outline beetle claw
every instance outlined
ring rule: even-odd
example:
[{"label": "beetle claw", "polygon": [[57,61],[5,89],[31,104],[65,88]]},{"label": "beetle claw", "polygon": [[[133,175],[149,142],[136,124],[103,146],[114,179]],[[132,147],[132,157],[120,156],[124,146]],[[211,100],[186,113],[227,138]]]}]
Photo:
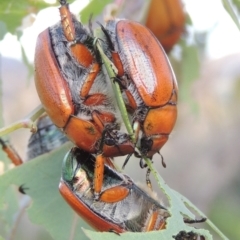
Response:
[{"label": "beetle claw", "polygon": [[133,153],[131,154],[129,154],[125,160],[123,164],[122,169],[124,169],[129,160]]},{"label": "beetle claw", "polygon": [[144,163],[142,158],[141,157],[139,164],[142,169],[147,167],[148,166]]}]

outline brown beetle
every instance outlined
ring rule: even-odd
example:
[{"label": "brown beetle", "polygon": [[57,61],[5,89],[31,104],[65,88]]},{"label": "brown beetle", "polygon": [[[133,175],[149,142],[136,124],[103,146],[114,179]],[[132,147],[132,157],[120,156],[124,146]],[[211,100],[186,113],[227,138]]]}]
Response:
[{"label": "brown beetle", "polygon": [[39,118],[37,122],[37,132],[32,134],[29,139],[28,141],[27,152],[27,159],[30,160],[36,157],[45,153],[47,153],[55,149],[70,140],[53,124],[53,123],[50,119],[50,118],[45,114]]},{"label": "brown beetle", "polygon": [[167,54],[177,42],[180,38],[184,30],[185,20],[185,14],[183,6],[181,0],[151,0],[147,16],[145,25],[150,29],[160,42]]},{"label": "brown beetle", "polygon": [[8,157],[12,162],[15,166],[21,165],[23,162],[22,158],[21,158],[17,152],[11,145],[9,142],[5,141],[1,138],[0,139],[0,145],[2,146],[2,150],[6,153]]},{"label": "brown beetle", "polygon": [[103,165],[106,157],[111,157],[125,155],[134,152],[134,145],[131,143],[128,135],[120,132],[115,105],[108,86],[108,82],[101,69],[100,60],[93,44],[94,38],[70,12],[66,1],[60,1],[61,5],[60,10],[61,20],[62,21],[42,32],[38,37],[35,55],[35,83],[39,97],[47,113],[50,117],[54,124],[62,130],[72,142],[82,149],[91,153],[98,153],[95,170],[96,177],[94,181],[96,200],[101,190],[103,174]]},{"label": "brown beetle", "polygon": [[117,78],[122,89],[124,99],[132,118],[132,123],[142,155],[146,156],[151,158],[155,153],[159,151],[166,142],[175,124],[177,116],[177,90],[178,92],[177,82],[174,73],[167,57],[161,45],[151,31],[139,23],[127,20],[120,19],[116,20],[111,20],[107,22],[106,27],[101,26],[106,38],[107,44],[103,46],[106,53],[112,60],[118,70]]},{"label": "brown beetle", "polygon": [[[158,202],[141,189],[126,175],[118,173],[107,165],[104,166],[104,172],[103,191],[98,202],[94,201],[94,192],[92,186],[94,178],[94,164],[95,160],[94,156],[77,148],[70,151],[66,156],[63,163],[62,176],[59,188],[60,192],[64,198],[77,213],[94,228],[99,231],[114,231],[118,233],[127,231],[138,232],[144,232],[164,229],[166,224],[166,219],[169,215],[168,211]],[[115,200],[119,198],[119,202]]]}]

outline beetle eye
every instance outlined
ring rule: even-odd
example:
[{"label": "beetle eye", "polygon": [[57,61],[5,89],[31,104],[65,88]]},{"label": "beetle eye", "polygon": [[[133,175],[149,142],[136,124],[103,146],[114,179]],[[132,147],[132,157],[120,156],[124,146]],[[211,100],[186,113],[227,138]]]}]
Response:
[{"label": "beetle eye", "polygon": [[116,144],[114,140],[111,138],[106,138],[104,141],[105,144],[110,146],[114,146]]}]

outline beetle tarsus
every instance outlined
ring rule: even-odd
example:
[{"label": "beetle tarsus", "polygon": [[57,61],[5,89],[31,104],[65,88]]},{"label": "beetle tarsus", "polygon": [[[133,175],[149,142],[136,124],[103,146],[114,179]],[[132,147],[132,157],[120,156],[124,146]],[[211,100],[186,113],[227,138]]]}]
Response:
[{"label": "beetle tarsus", "polygon": [[123,164],[122,169],[124,169],[129,160],[133,153],[131,154],[129,154],[125,160]]},{"label": "beetle tarsus", "polygon": [[151,170],[152,169],[148,168],[146,174],[146,183],[149,189],[152,190],[153,190],[152,187],[151,181],[150,178]]},{"label": "beetle tarsus", "polygon": [[127,90],[126,84],[125,84],[123,80],[117,77],[114,77],[113,80],[114,84],[116,81],[120,86],[121,90]]}]

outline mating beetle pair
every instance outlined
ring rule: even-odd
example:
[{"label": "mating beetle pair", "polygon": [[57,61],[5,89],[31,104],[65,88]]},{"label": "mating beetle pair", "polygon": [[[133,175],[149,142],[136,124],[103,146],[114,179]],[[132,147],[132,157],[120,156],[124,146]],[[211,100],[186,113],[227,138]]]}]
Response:
[{"label": "mating beetle pair", "polygon": [[[89,153],[78,148],[72,148],[66,155],[63,161],[62,170],[62,175],[59,187],[60,192],[69,205],[87,222],[98,231],[112,231],[119,233],[127,231],[139,232],[165,229],[166,219],[169,215],[168,210],[155,199],[149,195],[135,184],[129,176],[116,172],[114,166],[109,167],[109,163],[104,165],[104,170],[103,193],[98,201],[94,201],[94,193],[93,186],[95,157]],[[37,121],[38,132],[31,135],[28,144],[27,152],[28,152],[28,160],[32,160],[29,157],[34,158],[55,149],[68,140],[56,127],[51,121],[48,116],[44,115]],[[6,153],[15,153],[8,143],[1,141],[3,149]],[[28,194],[23,190],[28,189],[28,183],[20,186],[21,193]],[[119,195],[119,190],[122,190],[122,199],[115,200]],[[14,162],[16,157],[12,158],[13,154],[9,154],[9,158]]]},{"label": "mating beetle pair", "polygon": [[[104,165],[104,176],[103,187],[104,193],[99,201],[94,201],[94,192],[93,187],[95,156],[78,148],[74,148],[67,153],[63,162],[62,169],[62,175],[59,187],[61,194],[73,209],[87,222],[98,231],[113,231],[117,233],[121,233],[126,231],[139,232],[144,232],[156,230],[161,230],[166,228],[166,220],[170,215],[166,208],[153,196],[140,188],[133,182],[129,176],[116,172],[114,166]],[[43,116],[38,121],[37,125],[38,129],[38,133],[31,136],[29,140],[28,149],[28,156],[36,157],[56,148],[68,140],[52,123],[47,116]],[[205,239],[194,233],[181,232],[172,238],[181,240],[186,239],[203,240]],[[116,202],[114,189],[121,189],[127,194],[120,200]],[[28,183],[23,188],[22,184],[19,189],[22,193],[27,193]],[[6,143],[4,150],[9,146]],[[12,150],[9,148],[7,154]]]},{"label": "mating beetle pair", "polygon": [[119,131],[119,123],[114,102],[109,90],[107,77],[102,73],[101,62],[98,52],[94,48],[94,38],[69,11],[66,1],[60,1],[61,5],[60,10],[61,22],[41,33],[38,38],[35,56],[35,81],[38,94],[47,113],[55,125],[63,130],[67,137],[80,148],[91,153],[96,153],[95,174],[94,182],[95,198],[98,199],[101,192],[103,178],[104,164],[106,158],[135,153],[135,144],[139,145],[143,156],[152,157],[166,142],[176,119],[177,83],[167,58],[160,44],[149,30],[137,23],[125,20],[115,21],[110,21],[103,30],[106,36],[105,52],[112,59],[118,70],[118,76],[121,87],[126,100],[126,104],[129,108],[136,137],[138,143],[132,143],[128,135]]}]

